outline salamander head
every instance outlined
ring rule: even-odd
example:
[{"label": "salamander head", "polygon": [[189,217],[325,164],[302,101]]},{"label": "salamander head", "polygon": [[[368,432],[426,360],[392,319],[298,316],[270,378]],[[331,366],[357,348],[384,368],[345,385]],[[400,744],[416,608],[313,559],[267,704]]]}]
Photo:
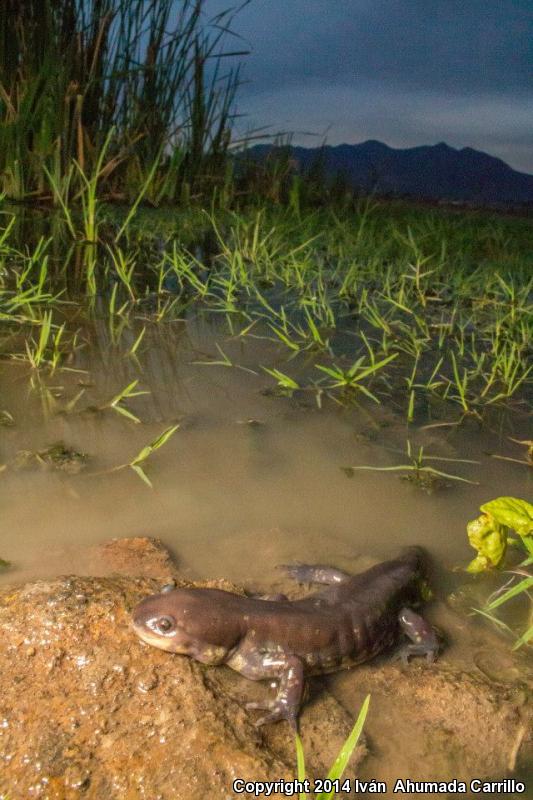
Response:
[{"label": "salamander head", "polygon": [[240,626],[232,623],[231,615],[225,615],[224,611],[223,596],[229,593],[203,589],[174,589],[147,597],[137,605],[133,612],[133,627],[138,636],[146,643],[167,651],[190,656],[204,663],[213,664],[222,663],[231,649],[237,644],[240,636]]}]

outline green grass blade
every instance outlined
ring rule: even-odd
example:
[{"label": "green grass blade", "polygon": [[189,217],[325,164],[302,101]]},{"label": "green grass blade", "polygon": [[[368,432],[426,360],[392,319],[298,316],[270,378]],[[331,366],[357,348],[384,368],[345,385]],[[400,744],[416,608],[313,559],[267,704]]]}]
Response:
[{"label": "green grass blade", "polygon": [[355,376],[358,381],[376,372],[389,363],[398,357],[399,353],[394,353],[381,361],[374,364],[363,370]]},{"label": "green grass blade", "polygon": [[363,465],[361,466],[352,466],[344,468],[345,469],[357,470],[380,471],[386,472],[391,471],[399,471],[404,470],[413,471],[414,469],[412,465],[403,465],[384,467],[379,467]]},{"label": "green grass blade", "polygon": [[297,390],[300,388],[298,383],[289,376],[276,369],[272,369],[264,367],[262,369],[277,380],[279,385],[293,390]]},{"label": "green grass blade", "polygon": [[144,461],[155,451],[164,445],[180,426],[179,423],[166,429],[152,442],[144,447],[130,463],[130,466],[137,465]]},{"label": "green grass blade", "polygon": [[132,470],[150,487],[148,488],[153,488],[153,485],[148,477],[142,468],[137,464],[133,463],[129,465]]},{"label": "green grass blade", "polygon": [[526,591],[533,586],[533,577],[529,577],[522,580],[484,607],[486,611],[491,611],[521,593]]},{"label": "green grass blade", "polygon": [[[297,762],[297,779],[302,782],[306,779],[305,762],[305,758],[301,738],[297,732],[295,736],[296,758]],[[307,795],[304,791],[299,794],[299,800],[307,800]]]},{"label": "green grass blade", "polygon": [[[341,778],[351,756],[355,749],[360,738],[369,708],[370,698],[368,694],[365,699],[353,728],[343,745],[339,754],[329,772],[327,777],[333,781]],[[318,800],[331,800],[334,793],[334,789],[327,793],[321,793]]]},{"label": "green grass blade", "polygon": [[164,445],[169,439],[179,428],[180,424],[178,424],[171,426],[164,431],[151,445],[152,450],[154,451],[158,449]]},{"label": "green grass blade", "polygon": [[475,613],[479,614],[489,620],[498,627],[503,630],[512,635],[513,633],[512,629],[505,623],[494,615],[487,612],[482,609],[472,607],[472,609]]},{"label": "green grass blade", "polygon": [[533,624],[524,632],[514,644],[512,650],[516,650],[525,644],[530,642],[533,638]]},{"label": "green grass blade", "polygon": [[435,468],[425,466],[419,471],[433,474],[447,479],[461,482],[466,483],[472,485],[479,485],[479,482],[469,480],[462,477],[434,469]]},{"label": "green grass blade", "polygon": [[152,181],[161,159],[161,151],[156,157],[147,177],[138,194],[126,217],[115,238],[115,243],[119,243],[118,242],[134,216],[141,201],[149,187]]},{"label": "green grass blade", "polygon": [[112,404],[111,406],[113,410],[137,424],[140,424],[140,419],[129,410],[125,406],[116,404]]}]

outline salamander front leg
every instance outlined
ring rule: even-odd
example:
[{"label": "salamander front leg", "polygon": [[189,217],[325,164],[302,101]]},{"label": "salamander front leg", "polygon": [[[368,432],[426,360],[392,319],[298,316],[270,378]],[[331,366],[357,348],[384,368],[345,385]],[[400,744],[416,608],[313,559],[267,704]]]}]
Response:
[{"label": "salamander front leg", "polygon": [[259,719],[254,725],[258,726],[286,719],[294,730],[297,730],[298,715],[303,696],[304,684],[304,670],[302,662],[295,656],[287,656],[285,663],[285,667],[280,677],[277,696],[273,701],[261,703],[248,703],[247,708],[267,709],[270,713]]},{"label": "salamander front leg", "polygon": [[317,565],[295,564],[297,565],[280,565],[280,568],[290,577],[300,582],[311,583],[325,584],[329,585],[342,583],[352,578],[353,576],[339,569],[327,566]]},{"label": "salamander front leg", "polygon": [[404,608],[400,611],[399,620],[401,628],[411,641],[411,644],[404,645],[398,652],[397,657],[401,659],[404,664],[408,664],[410,656],[417,655],[425,655],[428,662],[432,664],[439,650],[439,644],[435,631],[429,623],[425,619],[415,612],[408,608]]}]

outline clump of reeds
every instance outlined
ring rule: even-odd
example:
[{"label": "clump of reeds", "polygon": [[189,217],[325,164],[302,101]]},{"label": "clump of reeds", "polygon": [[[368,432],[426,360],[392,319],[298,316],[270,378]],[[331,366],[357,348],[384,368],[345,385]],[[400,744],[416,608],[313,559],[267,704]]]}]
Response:
[{"label": "clump of reeds", "polygon": [[[175,200],[224,180],[238,70],[220,71],[224,59],[237,53],[223,50],[223,41],[237,9],[230,9],[206,21],[204,0],[183,0],[178,5],[172,0],[23,0],[6,0],[0,6],[0,189],[13,199],[51,195],[70,200],[85,189],[83,177],[95,176],[108,197],[133,200],[151,175],[149,192],[154,200]],[[102,164],[98,161],[111,129],[114,133]]]}]

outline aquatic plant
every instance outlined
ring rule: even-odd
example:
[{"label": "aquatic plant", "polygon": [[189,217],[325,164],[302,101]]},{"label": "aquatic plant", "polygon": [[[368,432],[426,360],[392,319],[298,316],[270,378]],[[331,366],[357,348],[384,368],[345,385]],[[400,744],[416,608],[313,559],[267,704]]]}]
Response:
[{"label": "aquatic plant", "polygon": [[277,392],[282,395],[291,397],[295,390],[296,391],[300,389],[299,384],[291,377],[277,369],[263,367],[263,370],[273,377],[277,382]]},{"label": "aquatic plant", "polygon": [[330,367],[317,364],[315,367],[334,380],[325,387],[329,390],[339,390],[342,397],[353,397],[356,393],[360,392],[378,404],[379,402],[378,398],[364,385],[363,380],[374,375],[381,370],[398,356],[397,352],[377,362],[372,358],[370,364],[365,363],[365,357],[361,356],[347,369],[343,369],[336,365]]},{"label": "aquatic plant", "polygon": [[166,428],[158,437],[141,449],[137,455],[132,460],[126,464],[116,467],[111,471],[117,471],[129,467],[151,488],[154,486],[148,477],[144,469],[145,463],[152,454],[163,446],[179,428],[179,424]]},{"label": "aquatic plant", "polygon": [[429,490],[437,487],[441,479],[461,482],[476,485],[478,483],[460,476],[439,470],[427,464],[426,461],[437,461],[457,463],[478,464],[479,462],[473,460],[429,455],[424,453],[424,447],[420,446],[416,452],[413,450],[410,440],[407,440],[406,449],[406,454],[411,463],[384,467],[361,465],[342,467],[343,471],[350,477],[357,470],[364,470],[378,472],[400,472],[405,473],[401,477],[412,482],[419,487]]},{"label": "aquatic plant", "polygon": [[227,354],[222,349],[218,343],[214,343],[221,357],[220,359],[196,360],[191,363],[196,365],[213,366],[220,366],[240,369],[251,374],[257,375],[257,372],[251,369],[238,364],[231,360]]},{"label": "aquatic plant", "polygon": [[137,390],[136,388],[139,382],[137,378],[129,384],[108,402],[90,410],[101,411],[108,409],[112,410],[136,423],[140,423],[140,419],[125,405],[124,401],[138,396],[149,394],[147,390]]},{"label": "aquatic plant", "polygon": [[512,497],[499,497],[481,506],[481,515],[467,524],[467,531],[470,544],[478,553],[468,566],[467,571],[477,573],[501,568],[505,562],[509,546],[521,552],[527,557],[516,566],[506,571],[512,575],[511,579],[493,593],[483,608],[475,610],[492,620],[501,627],[503,623],[492,613],[495,609],[519,595],[528,598],[530,606],[530,624],[515,642],[513,650],[533,640],[533,625],[531,618],[533,611],[533,601],[529,592],[533,585],[533,576],[527,568],[533,564],[533,505],[525,500]]},{"label": "aquatic plant", "polygon": [[[533,316],[529,233],[522,220],[485,214],[458,217],[445,211],[415,209],[392,203],[357,203],[350,213],[336,208],[311,210],[300,204],[299,212],[267,206],[204,212],[197,208],[167,215],[168,225],[155,240],[151,216],[144,210],[124,224],[129,214],[100,205],[95,211],[90,201],[89,228],[97,242],[72,244],[68,227],[63,239],[42,235],[19,246],[20,215],[5,214],[0,230],[0,336],[6,353],[32,364],[35,373],[76,367],[73,352],[69,304],[86,294],[85,312],[90,318],[104,312],[113,348],[126,348],[132,360],[139,354],[143,333],[137,330],[138,320],[160,323],[189,315],[217,314],[230,336],[241,341],[267,340],[275,345],[271,363],[259,356],[265,370],[275,381],[280,395],[303,389],[315,396],[319,408],[331,401],[347,406],[368,401],[398,408],[412,425],[457,426],[470,421],[489,426],[496,415],[519,415],[531,409]],[[494,226],[502,231],[508,249],[497,253],[497,261],[477,264],[478,252]],[[75,236],[85,238],[85,223],[71,211]],[[219,342],[220,364],[238,366]],[[34,378],[35,390],[45,394],[46,387]],[[283,363],[292,359],[297,366],[294,374]]]}]

